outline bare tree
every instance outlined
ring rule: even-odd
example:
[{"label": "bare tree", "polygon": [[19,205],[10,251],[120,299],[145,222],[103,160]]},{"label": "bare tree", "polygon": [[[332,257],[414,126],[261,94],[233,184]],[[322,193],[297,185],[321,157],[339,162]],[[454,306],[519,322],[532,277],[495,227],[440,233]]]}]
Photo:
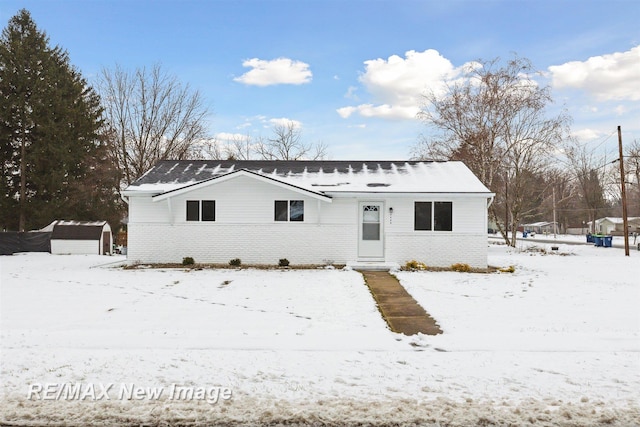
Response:
[{"label": "bare tree", "polygon": [[205,123],[208,112],[200,93],[179,82],[176,77],[168,74],[157,64],[150,68],[139,68],[134,71],[127,71],[116,65],[113,69],[103,68],[99,78],[98,89],[101,96],[111,140],[112,153],[122,173],[123,184],[128,185],[144,173],[158,160],[169,159],[183,159],[193,154],[192,148],[195,143],[207,138]]},{"label": "bare tree", "polygon": [[299,126],[293,121],[289,121],[283,124],[276,124],[273,128],[273,138],[259,138],[256,147],[258,155],[264,160],[317,160],[325,158],[327,154],[327,147],[322,143],[313,144],[305,143],[302,139],[302,132]]},{"label": "bare tree", "polygon": [[232,139],[227,143],[224,150],[228,159],[235,160],[252,160],[256,151],[255,145],[250,135],[240,136],[242,135],[234,135]]},{"label": "bare tree", "polygon": [[208,139],[202,139],[193,143],[189,149],[187,156],[187,158],[195,160],[222,160],[224,157],[223,152],[224,150],[219,141],[215,138],[210,138]]},{"label": "bare tree", "polygon": [[565,168],[553,167],[546,171],[545,176],[545,182],[544,197],[541,204],[541,208],[540,212],[541,218],[550,218],[554,215],[559,226],[559,231],[563,232],[572,225],[582,224],[583,218],[580,209],[580,201],[579,196],[572,173]]},{"label": "bare tree", "polygon": [[565,151],[570,163],[572,172],[580,195],[582,204],[581,208],[585,210],[591,223],[591,232],[595,231],[595,221],[608,206],[605,196],[604,183],[606,179],[606,174],[607,164],[601,164],[593,150],[591,150],[575,141],[570,141]]},{"label": "bare tree", "polygon": [[490,212],[506,242],[515,246],[515,239],[509,239],[509,232],[514,233],[521,219],[528,214],[529,209],[523,204],[532,188],[536,176],[543,173],[548,164],[553,147],[559,146],[568,133],[570,118],[563,112],[557,115],[549,115],[546,107],[553,102],[548,87],[540,87],[533,79],[535,71],[527,59],[515,57],[501,67],[498,59],[476,62],[468,66],[462,79],[448,85],[444,96],[433,92],[426,95],[419,117],[439,134],[428,139],[424,138],[413,150],[414,156],[420,158],[451,159],[464,161],[486,186],[496,194],[496,203],[492,204]]},{"label": "bare tree", "polygon": [[640,141],[634,140],[628,149],[628,154],[625,160],[626,161],[625,170],[628,174],[626,179],[627,183],[627,187],[629,215],[632,216],[640,216]]}]

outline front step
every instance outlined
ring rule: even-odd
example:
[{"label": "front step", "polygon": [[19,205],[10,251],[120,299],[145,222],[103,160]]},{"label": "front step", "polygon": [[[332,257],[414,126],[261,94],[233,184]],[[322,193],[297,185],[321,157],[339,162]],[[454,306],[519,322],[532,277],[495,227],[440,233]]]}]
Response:
[{"label": "front step", "polygon": [[398,263],[379,261],[350,261],[352,262],[347,262],[346,266],[354,270],[363,271],[389,271],[401,269]]}]

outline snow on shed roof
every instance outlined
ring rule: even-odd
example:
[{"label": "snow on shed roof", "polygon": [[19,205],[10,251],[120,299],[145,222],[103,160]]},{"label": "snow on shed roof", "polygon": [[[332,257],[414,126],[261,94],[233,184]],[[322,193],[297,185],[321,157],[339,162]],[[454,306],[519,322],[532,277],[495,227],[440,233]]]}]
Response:
[{"label": "snow on shed roof", "polygon": [[429,161],[255,161],[167,161],[159,162],[151,169],[127,188],[126,193],[130,194],[138,191],[159,194],[242,170],[246,170],[291,185],[324,194],[361,192],[370,193],[481,193],[492,194],[463,163],[458,161],[437,162]]}]

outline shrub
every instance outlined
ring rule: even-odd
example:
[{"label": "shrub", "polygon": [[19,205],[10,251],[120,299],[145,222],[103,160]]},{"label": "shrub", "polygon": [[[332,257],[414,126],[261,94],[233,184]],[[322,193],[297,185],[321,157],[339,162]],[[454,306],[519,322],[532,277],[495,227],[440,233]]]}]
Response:
[{"label": "shrub", "polygon": [[184,257],[182,261],[182,264],[183,266],[194,265],[195,262],[193,257]]},{"label": "shrub", "polygon": [[427,267],[424,263],[416,261],[417,260],[410,260],[412,261],[408,261],[405,265],[405,269],[408,270],[412,271],[419,270],[425,270],[428,268]]},{"label": "shrub", "polygon": [[450,266],[451,270],[458,272],[469,272],[471,271],[471,267],[467,264],[463,263],[457,263]]},{"label": "shrub", "polygon": [[509,273],[513,273],[515,272],[515,268],[512,264],[511,266],[499,269],[500,272]]},{"label": "shrub", "polygon": [[290,262],[285,258],[281,258],[283,259],[279,259],[279,264],[278,262],[279,267],[285,267],[289,266]]},{"label": "shrub", "polygon": [[229,261],[229,265],[238,267],[241,266],[241,259],[237,258],[236,258]]}]

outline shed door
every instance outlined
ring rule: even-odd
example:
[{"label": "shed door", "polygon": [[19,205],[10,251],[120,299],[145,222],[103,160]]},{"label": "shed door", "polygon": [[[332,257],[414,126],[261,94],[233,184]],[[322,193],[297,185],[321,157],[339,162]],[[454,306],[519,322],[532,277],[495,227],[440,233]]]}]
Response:
[{"label": "shed door", "polygon": [[110,232],[103,232],[102,237],[103,243],[102,254],[105,255],[111,252],[110,243],[111,239]]},{"label": "shed door", "polygon": [[383,231],[384,219],[384,204],[381,202],[360,202],[359,207],[359,232],[358,255],[361,258],[384,259],[384,235]]}]

